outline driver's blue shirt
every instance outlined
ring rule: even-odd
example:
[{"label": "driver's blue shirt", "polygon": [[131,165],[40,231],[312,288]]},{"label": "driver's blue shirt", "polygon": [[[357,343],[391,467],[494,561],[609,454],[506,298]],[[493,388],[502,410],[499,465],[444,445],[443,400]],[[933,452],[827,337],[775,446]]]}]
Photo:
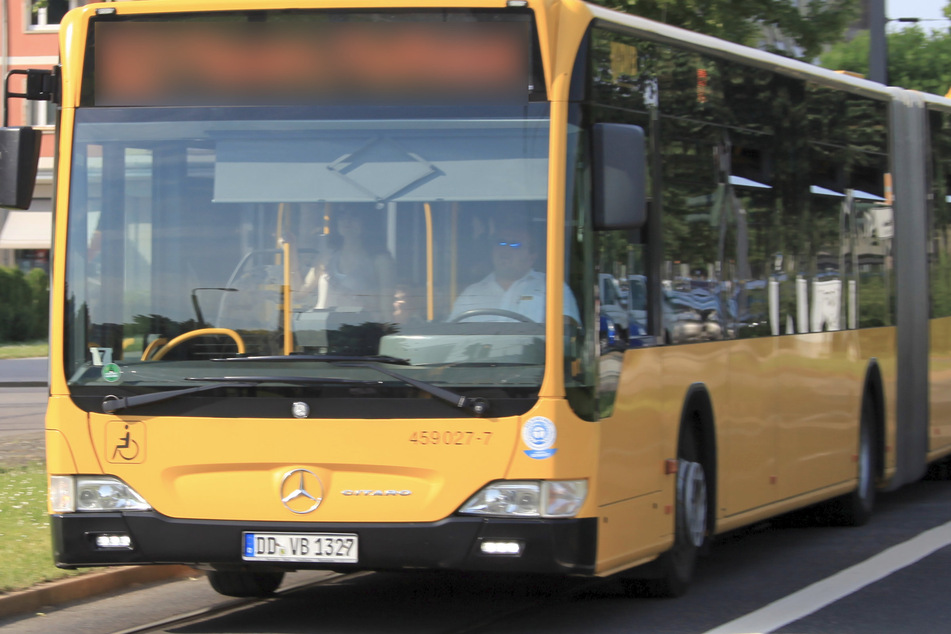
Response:
[{"label": "driver's blue shirt", "polygon": [[[470,310],[486,309],[505,310],[520,314],[536,322],[543,323],[545,315],[545,274],[531,270],[526,275],[512,283],[507,290],[501,287],[496,280],[495,273],[491,273],[479,282],[474,283],[465,289],[456,300],[449,319],[451,320]],[[569,316],[580,322],[579,312],[573,295],[565,284],[564,293],[564,314]],[[490,315],[472,316],[471,321],[508,321],[504,316]]]}]

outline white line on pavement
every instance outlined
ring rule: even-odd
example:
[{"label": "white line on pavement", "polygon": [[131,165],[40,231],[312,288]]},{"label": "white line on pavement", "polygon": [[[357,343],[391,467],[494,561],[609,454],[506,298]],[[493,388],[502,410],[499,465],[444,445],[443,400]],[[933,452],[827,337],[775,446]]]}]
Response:
[{"label": "white line on pavement", "polygon": [[919,534],[914,538],[890,548],[860,563],[735,620],[710,630],[704,634],[766,634],[811,614],[839,600],[924,558],[938,550],[951,544],[951,522]]}]

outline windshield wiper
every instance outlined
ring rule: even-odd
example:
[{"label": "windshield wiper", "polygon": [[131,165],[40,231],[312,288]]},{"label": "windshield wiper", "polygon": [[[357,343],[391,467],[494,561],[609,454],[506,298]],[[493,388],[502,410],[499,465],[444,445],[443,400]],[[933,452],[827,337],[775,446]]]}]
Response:
[{"label": "windshield wiper", "polygon": [[281,361],[320,361],[333,363],[338,362],[371,362],[398,365],[410,365],[409,360],[385,355],[361,356],[355,355],[303,354],[293,353],[289,355],[272,355],[239,357],[217,358],[211,360],[215,362],[258,362]]},{"label": "windshield wiper", "polygon": [[430,383],[421,381],[393,371],[372,362],[336,362],[333,364],[342,367],[362,367],[369,368],[396,379],[402,381],[450,404],[460,409],[467,409],[477,416],[483,416],[488,412],[489,406],[488,401],[480,397],[472,398],[461,395],[447,389],[439,387]]},{"label": "windshield wiper", "polygon": [[237,384],[229,382],[178,389],[131,396],[122,398],[111,396],[106,396],[102,404],[103,412],[108,413],[143,405],[172,399],[190,394],[217,389],[224,387],[253,387],[254,383]]},{"label": "windshield wiper", "polygon": [[277,355],[213,359],[216,361],[241,363],[271,361],[317,361],[326,362],[339,367],[360,367],[369,368],[410,385],[460,409],[467,409],[477,416],[487,415],[489,408],[489,402],[480,397],[470,398],[447,389],[393,371],[379,364],[410,365],[409,360],[384,355],[368,356],[346,355],[324,355],[292,354],[287,356]]},{"label": "windshield wiper", "polygon": [[229,387],[253,387],[263,383],[287,383],[300,385],[333,384],[355,384],[366,385],[370,383],[380,383],[354,379],[281,376],[224,376],[222,377],[186,377],[187,381],[211,381],[213,384],[137,395],[121,398],[113,396],[107,396],[102,403],[103,412],[109,413],[124,409],[165,401],[200,392]]}]

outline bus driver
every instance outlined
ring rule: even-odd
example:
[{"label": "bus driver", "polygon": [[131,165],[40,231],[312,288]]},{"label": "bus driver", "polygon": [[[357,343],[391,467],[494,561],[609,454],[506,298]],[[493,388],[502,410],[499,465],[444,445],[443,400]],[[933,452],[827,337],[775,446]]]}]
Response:
[{"label": "bus driver", "polygon": [[[521,315],[539,324],[545,320],[546,277],[544,273],[535,271],[533,267],[539,255],[534,239],[530,231],[523,227],[514,226],[501,229],[493,242],[491,255],[493,271],[483,279],[468,286],[455,301],[449,321],[460,319],[477,321],[504,321],[513,319],[502,315],[484,314],[468,317],[464,316],[468,311],[479,310],[507,311]],[[564,291],[564,314],[581,323],[578,308],[574,297],[566,285]]]}]

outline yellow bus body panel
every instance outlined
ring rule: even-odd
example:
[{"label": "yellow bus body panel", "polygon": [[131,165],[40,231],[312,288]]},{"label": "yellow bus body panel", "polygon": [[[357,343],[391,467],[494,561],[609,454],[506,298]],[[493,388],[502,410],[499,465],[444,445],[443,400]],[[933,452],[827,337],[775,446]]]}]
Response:
[{"label": "yellow bus body panel", "polygon": [[930,359],[930,376],[931,386],[929,390],[930,398],[929,408],[930,414],[930,430],[929,459],[933,460],[951,453],[951,318],[931,319],[930,328],[931,354]]},{"label": "yellow bus body panel", "polygon": [[[598,530],[598,572],[603,574],[666,549],[673,540],[673,499],[675,476],[665,473],[665,459],[675,456],[677,417],[674,394],[663,387],[663,374],[658,371],[664,364],[664,348],[648,348],[625,353],[618,369],[618,396],[612,416],[600,422],[602,441],[597,471],[597,490],[600,520]],[[617,360],[612,358],[604,363],[615,364]]]},{"label": "yellow bus body panel", "polygon": [[54,475],[75,473],[92,474],[102,473],[102,467],[90,441],[87,414],[76,406],[68,396],[54,396],[49,399],[45,420],[46,433],[48,442],[46,449],[48,472]]},{"label": "yellow bus body panel", "polygon": [[[486,474],[505,474],[517,431],[513,421],[471,420],[352,420],[220,418],[140,418],[91,415],[91,438],[108,472],[130,483],[158,512],[171,517],[218,520],[355,522],[376,521],[432,521],[445,517],[490,479]],[[323,500],[318,512],[298,516],[282,504],[281,486],[286,473],[299,468],[310,470],[322,480]],[[145,459],[136,464],[115,454],[117,445],[116,429],[130,423],[139,430],[136,441]],[[370,492],[345,496],[344,491]]]},{"label": "yellow bus body panel", "polygon": [[613,416],[599,423],[602,440],[596,482],[599,521],[598,573],[612,572],[662,552],[673,543],[675,476],[665,472],[665,465],[676,458],[676,447],[687,390],[693,384],[703,384],[712,398],[716,449],[717,533],[851,491],[857,483],[857,455],[862,392],[870,358],[878,363],[883,382],[886,427],[884,481],[894,470],[896,368],[894,327],[856,331],[828,332],[633,350],[624,355]]},{"label": "yellow bus body panel", "polygon": [[[90,414],[89,437],[105,473],[117,476],[133,486],[160,514],[179,518],[260,521],[379,522],[427,522],[446,518],[483,486],[495,479],[586,479],[597,453],[597,427],[568,415],[566,403],[546,400],[524,417],[501,419],[482,418],[433,420],[391,419],[372,420],[211,418],[154,418]],[[299,516],[282,504],[280,491],[285,476],[294,469],[309,469],[322,480],[324,498],[317,512]],[[556,457],[543,460],[530,458],[521,439],[522,424],[536,416],[545,416],[557,423]]]}]

